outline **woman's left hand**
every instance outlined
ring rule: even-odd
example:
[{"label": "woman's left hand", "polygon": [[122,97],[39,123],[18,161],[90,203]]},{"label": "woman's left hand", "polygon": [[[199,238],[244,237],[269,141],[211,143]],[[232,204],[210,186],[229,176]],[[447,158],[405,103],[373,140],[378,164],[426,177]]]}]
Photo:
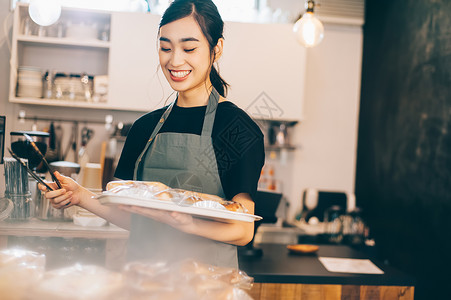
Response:
[{"label": "woman's left hand", "polygon": [[155,220],[169,225],[173,227],[183,231],[187,231],[188,226],[193,225],[193,217],[188,214],[177,212],[166,211],[162,210],[147,208],[137,206],[121,205],[120,206],[121,209],[132,213],[139,214],[143,216],[151,218]]}]

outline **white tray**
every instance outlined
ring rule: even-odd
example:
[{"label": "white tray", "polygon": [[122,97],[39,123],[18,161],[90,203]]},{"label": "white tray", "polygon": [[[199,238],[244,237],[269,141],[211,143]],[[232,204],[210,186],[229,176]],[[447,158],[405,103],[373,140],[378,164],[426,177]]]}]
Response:
[{"label": "white tray", "polygon": [[144,207],[163,210],[180,212],[190,214],[194,216],[225,222],[230,221],[235,221],[254,222],[262,219],[262,217],[246,213],[235,212],[224,210],[212,209],[188,206],[181,206],[169,201],[146,199],[142,199],[130,196],[114,195],[108,195],[104,194],[97,197],[102,204],[111,205],[118,205],[118,204],[139,206]]}]

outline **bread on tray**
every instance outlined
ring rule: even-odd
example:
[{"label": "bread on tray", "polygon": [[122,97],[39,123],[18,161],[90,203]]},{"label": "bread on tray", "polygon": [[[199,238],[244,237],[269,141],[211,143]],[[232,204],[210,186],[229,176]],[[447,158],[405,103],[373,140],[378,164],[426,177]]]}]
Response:
[{"label": "bread on tray", "polygon": [[171,201],[180,205],[191,206],[213,209],[223,209],[234,212],[244,213],[248,213],[247,209],[238,202],[228,201],[218,196],[209,194],[196,192],[180,189],[173,189],[162,183],[153,181],[137,181],[126,180],[122,181],[112,181],[107,184],[105,194],[109,194],[138,197],[142,199],[146,199],[166,201]]}]

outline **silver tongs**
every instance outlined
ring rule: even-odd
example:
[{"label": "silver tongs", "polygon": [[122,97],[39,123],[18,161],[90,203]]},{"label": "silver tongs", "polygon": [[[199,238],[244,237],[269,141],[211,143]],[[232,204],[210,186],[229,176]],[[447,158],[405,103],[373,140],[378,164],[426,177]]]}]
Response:
[{"label": "silver tongs", "polygon": [[32,146],[32,147],[42,160],[48,169],[51,176],[53,180],[61,190],[62,186],[60,182],[54,174],[54,172],[42,153],[41,152],[33,140],[28,134],[24,133],[23,134],[24,136]]}]

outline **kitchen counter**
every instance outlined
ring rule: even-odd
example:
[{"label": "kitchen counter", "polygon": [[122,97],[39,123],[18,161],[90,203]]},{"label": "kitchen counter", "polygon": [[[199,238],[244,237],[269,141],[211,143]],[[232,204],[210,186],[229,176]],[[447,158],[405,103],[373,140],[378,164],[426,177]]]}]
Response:
[{"label": "kitchen counter", "polygon": [[254,278],[255,284],[250,294],[256,299],[302,299],[301,294],[307,297],[313,293],[320,295],[330,295],[330,296],[317,299],[342,299],[356,295],[360,295],[360,299],[413,299],[415,282],[412,277],[391,267],[372,260],[375,265],[385,272],[381,275],[369,274],[335,273],[327,271],[317,257],[325,257],[350,258],[363,259],[368,258],[365,254],[343,245],[321,245],[317,253],[313,254],[290,254],[283,244],[262,244],[257,246],[263,250],[263,257],[254,259],[240,259],[240,269]]},{"label": "kitchen counter", "polygon": [[0,222],[0,236],[6,236],[10,235],[19,236],[32,236],[65,237],[92,238],[115,239],[127,239],[129,234],[128,231],[111,224],[105,226],[91,227],[77,225],[70,221],[65,222],[49,221],[42,221],[34,218],[27,221],[6,221]]},{"label": "kitchen counter", "polygon": [[35,218],[25,221],[4,221],[0,222],[0,249],[8,248],[8,237],[47,237],[70,238],[95,239],[106,240],[105,251],[105,266],[113,269],[117,269],[121,268],[125,261],[125,257],[127,241],[129,236],[129,232],[112,224],[96,227],[88,227],[77,225],[72,222],[43,221]]}]

